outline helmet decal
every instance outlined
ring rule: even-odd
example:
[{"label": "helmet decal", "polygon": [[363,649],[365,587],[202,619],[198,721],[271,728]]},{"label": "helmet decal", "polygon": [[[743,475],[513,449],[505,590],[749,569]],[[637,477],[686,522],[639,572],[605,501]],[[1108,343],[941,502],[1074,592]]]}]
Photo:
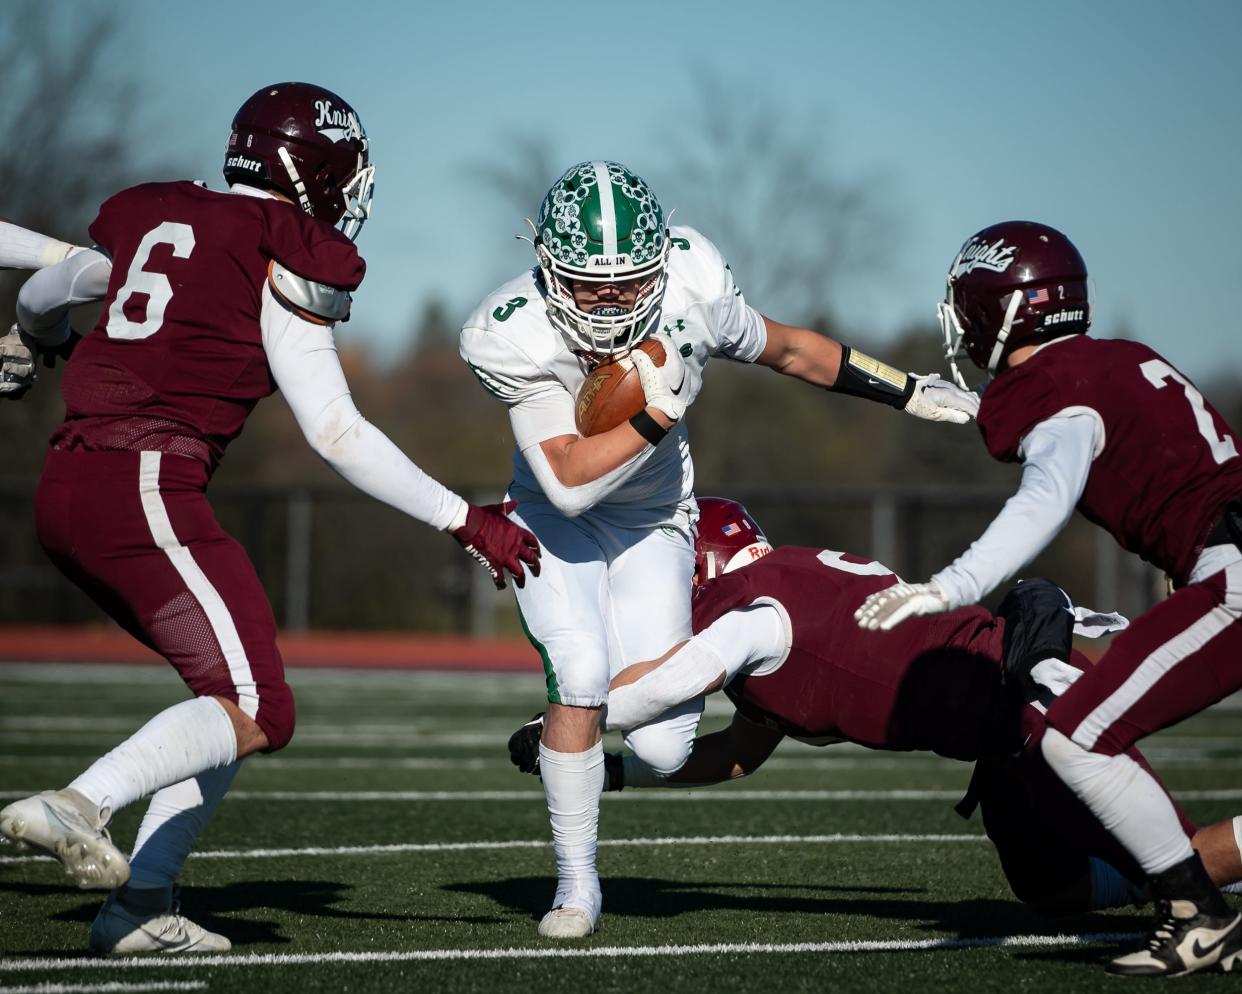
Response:
[{"label": "helmet decal", "polygon": [[1006,272],[1014,261],[1017,247],[1013,245],[1005,245],[1003,238],[989,244],[975,235],[963,246],[953,270],[954,275],[964,275],[978,269],[985,269],[999,273]]},{"label": "helmet decal", "polygon": [[[646,182],[619,162],[596,160],[581,162],[571,167],[554,183],[542,201],[536,222],[530,222],[539,266],[547,292],[548,316],[558,330],[588,351],[601,355],[628,349],[654,326],[665,288],[669,243],[664,210]],[[586,311],[577,305],[573,290],[575,283],[621,283],[636,282],[634,306],[600,303]]]}]

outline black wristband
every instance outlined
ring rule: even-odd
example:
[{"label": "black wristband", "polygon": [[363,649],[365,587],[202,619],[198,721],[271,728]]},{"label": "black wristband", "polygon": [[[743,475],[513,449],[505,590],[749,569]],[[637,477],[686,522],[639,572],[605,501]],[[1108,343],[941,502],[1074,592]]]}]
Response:
[{"label": "black wristband", "polygon": [[643,409],[629,419],[629,424],[650,444],[654,446],[659,444],[662,439],[667,435],[669,430],[662,427]]},{"label": "black wristband", "polygon": [[843,347],[840,367],[832,391],[863,398],[903,409],[913,392],[915,384],[914,378],[908,374],[895,369],[849,347]]}]

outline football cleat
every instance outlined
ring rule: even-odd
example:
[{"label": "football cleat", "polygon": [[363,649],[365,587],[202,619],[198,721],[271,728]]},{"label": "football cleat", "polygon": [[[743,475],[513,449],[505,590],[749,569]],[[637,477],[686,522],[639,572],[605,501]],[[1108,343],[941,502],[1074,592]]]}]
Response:
[{"label": "football cleat", "polygon": [[140,953],[222,953],[231,950],[231,943],[227,938],[204,929],[179,913],[179,903],[175,899],[168,910],[147,915],[136,914],[122,906],[113,893],[107,899],[94,920],[90,930],[89,941],[92,952],[101,955],[126,955]]},{"label": "football cleat", "polygon": [[41,849],[56,858],[81,889],[113,890],[125,884],[129,878],[129,867],[125,856],[113,845],[98,808],[77,791],[67,789],[45,792],[10,804],[0,812],[0,835],[19,846]]},{"label": "football cleat", "polygon": [[541,712],[518,728],[508,740],[511,763],[522,772],[540,776],[539,759],[539,750],[545,714]]},{"label": "football cleat", "polygon": [[1192,900],[1160,900],[1157,905],[1157,924],[1148,941],[1147,947],[1113,960],[1105,969],[1111,974],[1122,976],[1173,976],[1205,970],[1219,964],[1222,971],[1229,972],[1236,968],[1242,955],[1242,913],[1220,917],[1203,914]]},{"label": "football cleat", "polygon": [[589,937],[595,930],[596,925],[587,911],[571,907],[557,907],[545,914],[538,927],[538,933],[541,937],[557,939],[573,939]]}]

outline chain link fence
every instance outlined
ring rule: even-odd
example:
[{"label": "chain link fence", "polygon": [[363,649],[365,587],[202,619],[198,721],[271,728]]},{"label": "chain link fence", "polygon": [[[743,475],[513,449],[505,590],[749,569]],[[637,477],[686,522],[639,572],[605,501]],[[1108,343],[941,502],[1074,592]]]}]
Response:
[{"label": "chain link fence", "polygon": [[[279,488],[223,484],[211,487],[211,501],[219,521],[247,549],[273,605],[280,626],[290,630],[395,630],[492,634],[520,634],[511,593],[494,591],[490,579],[451,540],[348,488]],[[989,488],[893,488],[796,486],[725,488],[709,484],[698,492],[742,499],[775,544],[799,544],[843,550],[876,558],[906,578],[922,579],[950,561],[980,534],[1009,493]],[[0,482],[0,624],[70,625],[100,622],[100,610],[47,561],[34,534],[34,480]],[[1077,602],[1136,616],[1163,595],[1163,577],[1119,548],[1105,532],[1076,517],[1053,545],[1024,574],[1049,576],[1065,586]],[[498,493],[466,492],[472,501],[494,501]]]}]

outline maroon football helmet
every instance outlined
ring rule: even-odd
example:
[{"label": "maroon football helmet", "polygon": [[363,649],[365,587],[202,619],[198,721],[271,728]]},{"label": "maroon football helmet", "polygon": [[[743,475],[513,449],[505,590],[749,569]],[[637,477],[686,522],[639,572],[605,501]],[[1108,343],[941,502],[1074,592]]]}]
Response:
[{"label": "maroon football helmet", "polygon": [[956,383],[968,389],[957,362],[964,351],[975,365],[994,377],[1004,357],[1018,347],[1069,334],[1085,333],[1091,323],[1086,267],[1077,249],[1064,234],[1046,225],[1024,221],[1008,221],[987,227],[967,240],[956,257],[947,276],[946,300],[937,306],[947,355]]},{"label": "maroon football helmet", "polygon": [[695,531],[695,583],[702,583],[748,564],[772,551],[771,545],[753,518],[742,504],[728,499],[712,497],[700,497],[698,503],[700,514]]},{"label": "maroon football helmet", "polygon": [[369,215],[373,188],[374,166],[369,164],[368,140],[356,111],[335,93],[309,83],[287,82],[264,87],[248,99],[236,113],[225,153],[224,176],[228,184],[243,183],[280,192],[302,207],[304,211],[339,228],[352,241]]}]

